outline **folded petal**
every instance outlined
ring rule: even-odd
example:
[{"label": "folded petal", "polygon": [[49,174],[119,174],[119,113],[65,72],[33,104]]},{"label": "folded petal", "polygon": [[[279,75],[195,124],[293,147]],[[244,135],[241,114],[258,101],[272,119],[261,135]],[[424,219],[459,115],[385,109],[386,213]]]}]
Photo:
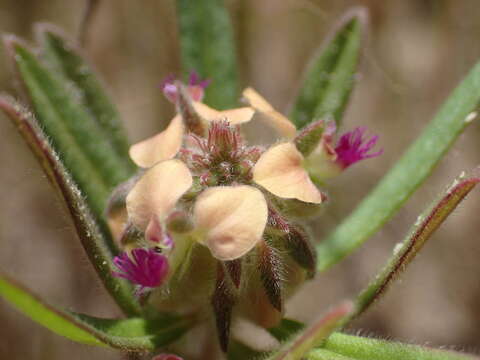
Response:
[{"label": "folded petal", "polygon": [[254,167],[253,174],[253,180],[275,195],[284,198],[292,198],[311,203],[322,203],[322,194],[311,181],[308,174],[303,166],[303,155],[298,151],[293,143],[282,143],[274,146],[263,153]]},{"label": "folded petal", "polygon": [[146,168],[150,167],[161,161],[167,160],[172,158],[177,154],[181,147],[184,133],[184,126],[181,117],[176,115],[165,130],[150,138],[131,146],[129,153],[131,158],[138,166]]},{"label": "folded petal", "polygon": [[232,125],[237,125],[248,122],[251,120],[254,114],[254,110],[250,107],[244,107],[220,111],[211,108],[205,104],[200,102],[195,102],[194,107],[195,109],[201,117],[209,121],[220,120],[227,120]]},{"label": "folded petal", "polygon": [[243,92],[243,96],[246,100],[250,106],[263,115],[266,122],[275,130],[282,136],[289,139],[295,137],[296,133],[296,128],[294,124],[286,117],[282,114],[277,111],[258,93],[254,89],[250,88],[246,88]]},{"label": "folded petal", "polygon": [[125,200],[129,219],[135,226],[141,230],[145,230],[153,216],[160,222],[165,219],[174,207],[179,198],[192,186],[192,177],[189,170],[185,164],[179,160],[167,160],[157,164],[147,171],[136,184]]},{"label": "folded petal", "polygon": [[268,212],[266,201],[261,191],[251,186],[243,185],[239,186],[212,187],[206,190],[198,197],[194,209],[194,217],[196,226],[203,235],[200,241],[208,247],[216,259],[223,260],[233,260],[242,256],[252,249],[262,237],[267,220]]}]

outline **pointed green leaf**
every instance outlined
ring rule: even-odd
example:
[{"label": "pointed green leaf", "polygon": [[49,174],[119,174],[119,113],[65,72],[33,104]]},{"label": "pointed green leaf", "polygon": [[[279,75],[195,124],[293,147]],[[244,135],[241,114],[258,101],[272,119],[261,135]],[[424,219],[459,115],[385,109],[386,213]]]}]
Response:
[{"label": "pointed green leaf", "polygon": [[362,34],[362,26],[365,22],[366,14],[364,8],[356,8],[347,13],[337,30],[321,48],[317,55],[313,58],[303,77],[303,82],[290,115],[297,128],[301,128],[318,119],[334,119],[339,125],[355,82],[356,73],[360,57]]},{"label": "pointed green leaf", "polygon": [[205,102],[211,106],[221,109],[234,107],[238,101],[238,81],[236,51],[232,24],[223,0],[205,0],[201,1],[177,0],[177,12],[179,20],[179,28],[183,70],[186,74],[194,70],[198,72],[202,78],[212,79],[213,85],[206,89]]},{"label": "pointed green leaf", "polygon": [[347,302],[335,307],[322,317],[290,340],[283,344],[278,351],[268,358],[270,360],[299,360],[303,358],[306,353],[315,347],[320,346],[331,333],[343,325],[344,321],[353,310],[353,303]]},{"label": "pointed green leaf", "polygon": [[160,315],[154,320],[146,320],[142,318],[118,319],[103,319],[75,313],[59,309],[47,304],[29,291],[5,275],[0,274],[0,297],[2,297],[18,310],[33,320],[57,334],[77,342],[90,345],[109,346],[126,350],[155,350],[176,340],[186,332],[191,325],[191,321],[172,315]]},{"label": "pointed green leaf", "polygon": [[[140,308],[133,294],[131,286],[125,281],[112,276],[113,267],[112,258],[114,257],[112,239],[107,236],[109,232],[101,232],[95,218],[90,211],[83,193],[77,186],[73,178],[63,163],[63,158],[59,157],[31,113],[11,98],[3,96],[0,100],[0,108],[12,121],[17,127],[19,131],[36,156],[49,179],[59,192],[65,203],[74,223],[78,235],[92,263],[108,290],[126,314],[133,315],[140,313]],[[92,196],[98,188],[87,188]],[[87,181],[87,185],[96,185]]]},{"label": "pointed green leaf", "polygon": [[[326,341],[323,346],[323,349],[358,360],[471,360],[479,358],[472,356],[451,351],[432,349],[427,347],[411,345],[388,341],[349,335],[338,333],[333,333]],[[306,357],[306,359],[316,360],[316,350],[312,350]]]},{"label": "pointed green leaf", "polygon": [[[78,90],[69,80],[65,80],[61,74],[45,65],[37,58],[31,49],[9,36],[6,40],[7,46],[33,105],[35,112],[41,125],[60,155],[64,157],[66,165],[74,175],[81,187],[89,180],[104,184],[103,188],[109,190],[132,175],[131,168],[126,165],[125,157],[118,154],[113,145],[109,140],[109,135],[91,113],[83,103],[83,92]],[[92,204],[94,212],[99,214],[103,211],[105,203],[105,196],[99,196]]]},{"label": "pointed green leaf", "polygon": [[[476,357],[451,351],[447,351],[389,341],[379,340],[343,334],[344,333],[335,332],[326,339],[321,348],[315,349],[309,352],[304,358],[308,360],[320,360],[327,359],[338,360],[344,359],[371,360],[472,360],[477,359]],[[273,329],[268,330],[277,340],[282,342],[289,338],[299,331],[304,328],[303,324],[294,320],[287,319],[283,319],[280,325]],[[331,354],[333,357],[326,357]]]},{"label": "pointed green leaf", "polygon": [[417,139],[377,186],[345,220],[324,240],[317,246],[318,260],[318,269],[323,272],[353,251],[367,240],[398,211],[403,204],[412,194],[427,178],[444,155],[467,126],[476,118],[480,103],[480,62],[471,71],[461,84],[456,88],[435,117]]},{"label": "pointed green leaf", "polygon": [[69,87],[75,87],[80,102],[99,125],[117,153],[124,160],[126,168],[134,171],[135,167],[130,160],[128,152],[129,144],[119,113],[115,107],[111,102],[102,85],[90,66],[81,54],[81,50],[79,50],[73,40],[69,39],[59,30],[48,24],[41,24],[36,27],[36,34],[41,45],[42,57],[52,70],[63,76],[66,82],[70,80]]},{"label": "pointed green leaf", "polygon": [[359,316],[362,313],[376,300],[383,294],[392,282],[406,267],[411,262],[427,241],[465,197],[480,181],[480,177],[473,177],[467,178],[459,177],[439,198],[439,200],[434,203],[418,217],[416,222],[403,242],[397,244],[394,249],[393,255],[382,270],[359,296],[356,301],[356,309],[354,314],[352,314],[352,318]]}]

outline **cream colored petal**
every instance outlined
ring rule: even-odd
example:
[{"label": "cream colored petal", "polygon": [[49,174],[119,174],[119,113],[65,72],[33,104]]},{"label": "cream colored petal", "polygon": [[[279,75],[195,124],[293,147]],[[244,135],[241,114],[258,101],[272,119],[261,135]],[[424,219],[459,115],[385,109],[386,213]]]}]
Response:
[{"label": "cream colored petal", "polygon": [[249,107],[244,107],[221,111],[216,110],[200,102],[195,102],[194,105],[195,109],[199,114],[203,118],[209,121],[220,120],[224,119],[228,120],[231,125],[238,125],[247,122],[251,120],[254,114],[254,110]]},{"label": "cream colored petal", "polygon": [[146,168],[150,167],[161,161],[167,160],[172,158],[177,154],[181,147],[183,139],[184,127],[181,117],[176,115],[165,130],[154,136],[138,143],[130,147],[129,153],[131,158],[138,166]]},{"label": "cream colored petal", "polygon": [[250,121],[252,118],[255,112],[251,107],[240,107],[242,108],[237,108],[229,110],[226,110],[221,112],[221,116],[227,119],[231,125],[239,125]]},{"label": "cream colored petal", "polygon": [[201,117],[208,121],[219,120],[222,118],[221,112],[217,110],[212,108],[205,104],[200,102],[193,102],[194,108]]},{"label": "cream colored petal", "polygon": [[266,112],[273,111],[274,109],[271,104],[266,101],[266,99],[261,96],[257,91],[250,87],[249,87],[245,89],[244,90],[242,94],[245,99],[250,103],[252,107],[261,112]]},{"label": "cream colored petal", "polygon": [[192,186],[192,177],[189,170],[185,164],[178,160],[167,160],[157,164],[146,172],[136,184],[125,200],[129,219],[137,227],[142,230],[146,229],[148,224],[153,216],[161,223],[174,207],[179,198]]},{"label": "cream colored petal", "polygon": [[264,119],[269,125],[281,135],[286,138],[291,139],[295,137],[296,133],[296,128],[292,122],[286,117],[282,114],[277,111],[258,93],[254,89],[250,88],[246,88],[243,92],[243,97],[246,99],[250,106],[263,115]]},{"label": "cream colored petal", "polygon": [[194,215],[195,225],[203,235],[201,240],[210,250],[215,258],[226,261],[241,257],[253,248],[262,237],[267,220],[268,212],[266,201],[261,191],[251,186],[236,186],[214,187],[204,191],[198,198],[194,207]]},{"label": "cream colored petal", "polygon": [[292,198],[311,203],[322,203],[322,194],[311,181],[307,172],[303,167],[303,155],[298,151],[293,143],[282,143],[274,146],[261,155],[253,170],[253,178],[256,183],[262,186],[273,194],[283,198]]}]

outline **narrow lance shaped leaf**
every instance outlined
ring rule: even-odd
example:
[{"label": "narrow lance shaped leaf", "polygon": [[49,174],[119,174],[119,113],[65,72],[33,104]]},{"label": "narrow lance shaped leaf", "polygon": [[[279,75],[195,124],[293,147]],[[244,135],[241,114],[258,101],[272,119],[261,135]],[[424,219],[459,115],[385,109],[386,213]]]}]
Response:
[{"label": "narrow lance shaped leaf", "polygon": [[38,297],[5,275],[0,273],[0,297],[2,297],[18,310],[33,320],[52,331],[73,341],[89,345],[108,346],[125,350],[154,350],[162,346],[167,345],[181,337],[192,325],[192,320],[171,315],[161,314],[154,320],[146,320],[142,318],[118,319],[103,319],[75,313],[59,309],[47,304]]},{"label": "narrow lance shaped leaf", "polygon": [[[451,351],[439,350],[421,346],[400,343],[391,341],[379,340],[335,332],[330,335],[324,342],[321,348],[313,349],[305,355],[305,359],[309,360],[330,359],[344,359],[340,356],[343,356],[347,359],[368,360],[473,360],[478,358],[469,355]],[[283,319],[280,325],[268,330],[277,340],[282,342],[287,340],[305,327],[302,323],[289,319]],[[332,357],[325,357],[330,354]]]},{"label": "narrow lance shaped leaf", "polygon": [[[445,194],[422,214],[406,239],[395,247],[393,256],[381,272],[358,297],[352,310],[344,313],[344,316],[338,319],[337,328],[345,326],[352,320],[367,310],[370,305],[383,294],[392,282],[411,261],[437,229],[465,197],[480,181],[480,177],[476,176],[467,178],[461,176],[450,186]],[[284,319],[278,328],[270,329],[271,334],[282,341],[301,329],[301,324],[293,321]],[[424,359],[453,359],[460,355],[451,353],[439,352],[435,350],[430,358],[430,353],[425,351]],[[328,354],[321,351],[313,354],[309,359],[320,359]],[[306,338],[315,324],[297,336],[297,339]],[[388,357],[378,357],[378,359],[391,359]],[[349,356],[353,355],[349,353],[340,353]],[[415,350],[415,355],[421,355]]]},{"label": "narrow lance shaped leaf", "polygon": [[41,24],[36,26],[36,34],[41,46],[42,57],[50,68],[63,76],[66,81],[70,81],[70,86],[75,87],[81,102],[102,129],[108,140],[112,143],[112,147],[124,161],[125,168],[133,172],[135,168],[128,155],[129,145],[127,138],[126,133],[117,110],[111,102],[102,85],[92,70],[91,66],[85,60],[73,40],[69,39],[53,26],[48,24]]},{"label": "narrow lance shaped leaf", "polygon": [[0,107],[17,127],[20,133],[37,157],[43,169],[64,200],[73,221],[79,237],[91,261],[106,287],[126,314],[135,315],[141,311],[128,283],[112,276],[113,266],[111,260],[113,256],[109,241],[100,230],[87,205],[86,200],[62,162],[61,158],[57,155],[33,116],[19,104],[7,97],[0,97]]},{"label": "narrow lance shaped leaf", "polygon": [[478,63],[464,80],[454,91],[428,126],[390,171],[385,176],[377,186],[357,207],[317,248],[319,271],[325,271],[353,251],[367,240],[398,211],[401,206],[428,177],[434,168],[465,128],[476,118],[480,103],[480,63]]},{"label": "narrow lance shaped leaf", "polygon": [[[65,162],[81,187],[92,178],[103,185],[108,190],[128,178],[131,174],[131,169],[125,165],[125,157],[119,155],[109,140],[109,135],[86,109],[76,88],[71,86],[71,82],[67,81],[54,71],[45,66],[34,54],[32,50],[10,37],[6,41],[7,48],[12,55],[16,66],[30,98],[39,121],[60,155],[65,158]],[[105,197],[99,197],[91,204],[95,213],[102,213],[105,203]]]},{"label": "narrow lance shaped leaf", "polygon": [[187,73],[194,70],[198,71],[201,77],[211,79],[215,86],[211,86],[206,89],[205,103],[215,108],[224,109],[234,107],[238,100],[238,84],[237,63],[233,29],[229,15],[223,0],[205,0],[201,1],[177,0],[177,12],[179,20],[179,28],[183,70]]},{"label": "narrow lance shaped leaf", "polygon": [[321,48],[317,55],[313,58],[304,75],[301,86],[290,115],[297,128],[303,127],[315,120],[333,118],[339,125],[341,120],[353,87],[360,57],[362,36],[362,26],[366,21],[366,11],[362,8],[355,8],[346,14],[339,27],[326,43]]},{"label": "narrow lance shaped leaf", "polygon": [[340,327],[343,323],[345,318],[349,316],[353,309],[353,304],[349,302],[344,303],[335,307],[329,311],[317,321],[308,327],[297,336],[296,336],[291,340],[282,345],[278,351],[268,358],[270,360],[301,360],[307,352],[315,347],[320,346],[331,333]]},{"label": "narrow lance shaped leaf", "polygon": [[[478,357],[447,350],[439,350],[426,347],[395,342],[368,338],[337,333],[333,333],[325,342],[321,348],[356,360],[471,360],[478,359]],[[313,350],[304,358],[310,360],[318,360],[317,350]]]},{"label": "narrow lance shaped leaf", "polygon": [[480,182],[480,177],[475,177],[466,178],[460,176],[437,201],[423,213],[419,216],[416,223],[405,240],[395,246],[393,255],[382,270],[359,296],[356,301],[356,308],[352,318],[358,316],[369,308],[370,305],[384,293],[393,281],[406,267],[413,259],[422,248],[426,242],[472,189]]}]

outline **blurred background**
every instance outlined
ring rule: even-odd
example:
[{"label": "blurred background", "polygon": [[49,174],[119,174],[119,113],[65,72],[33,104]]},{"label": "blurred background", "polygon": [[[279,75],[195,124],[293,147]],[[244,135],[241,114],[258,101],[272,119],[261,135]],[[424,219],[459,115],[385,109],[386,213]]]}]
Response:
[{"label": "blurred background", "polygon": [[[380,136],[385,155],[350,168],[328,188],[331,201],[327,212],[315,224],[318,241],[346,216],[376,183],[420,132],[450,92],[480,57],[480,25],[478,0],[238,0],[229,2],[236,27],[243,85],[253,85],[281,111],[287,108],[306,62],[344,11],[355,4],[369,8],[371,20],[357,85],[344,122],[346,129],[364,124]],[[99,316],[116,316],[118,312],[96,277],[59,202],[32,155],[7,119],[0,114],[0,267],[54,304]],[[453,345],[458,349],[480,353],[480,222],[480,194],[477,189],[461,206],[434,237],[414,263],[377,306],[353,325],[351,331],[374,336],[436,346]],[[102,0],[94,16],[86,38],[85,53],[102,77],[122,114],[132,143],[162,130],[174,110],[158,90],[161,80],[179,67],[174,0]],[[305,286],[287,305],[287,315],[306,322],[334,302],[354,295],[381,266],[425,206],[461,171],[472,169],[480,163],[480,126],[475,122],[459,140],[431,177],[390,223],[351,257]],[[111,350],[83,346],[62,338],[35,324],[0,300],[0,359],[19,359],[119,359],[119,354]],[[56,24],[77,37],[85,7],[84,1],[41,0],[0,0],[0,33],[13,33],[32,41],[32,24],[45,21]],[[14,92],[14,80],[3,49],[0,45],[0,91]]]}]

